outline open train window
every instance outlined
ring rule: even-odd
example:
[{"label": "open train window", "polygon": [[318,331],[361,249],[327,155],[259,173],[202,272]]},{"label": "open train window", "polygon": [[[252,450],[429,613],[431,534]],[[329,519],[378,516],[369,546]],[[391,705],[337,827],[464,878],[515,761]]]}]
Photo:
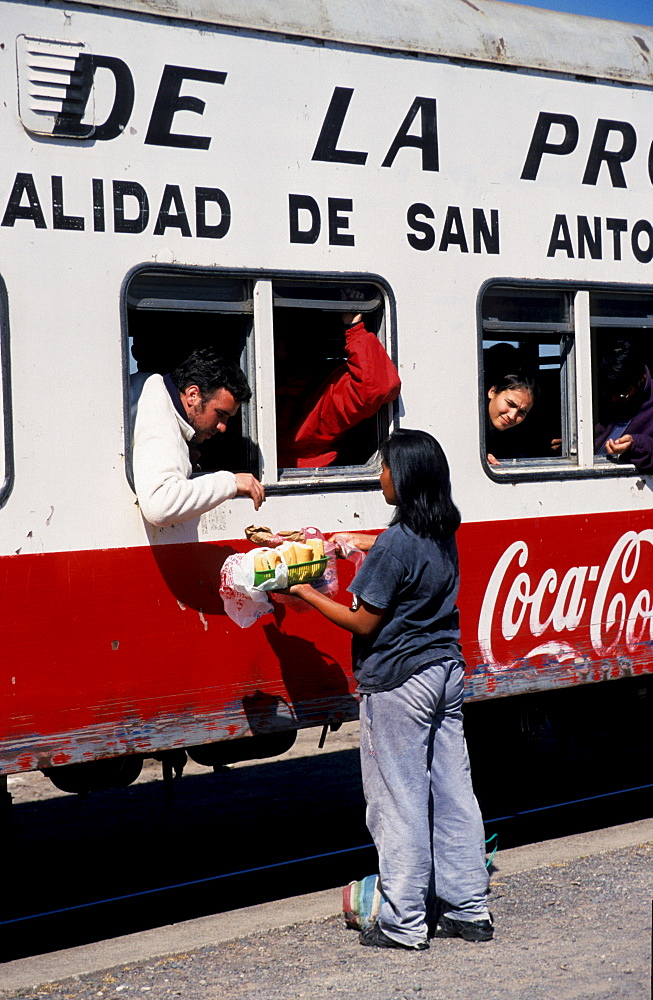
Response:
[{"label": "open train window", "polygon": [[607,292],[589,292],[593,385],[594,462],[599,466],[608,464],[633,465],[646,471],[653,467],[653,403],[650,373],[653,368],[653,295]]},{"label": "open train window", "polygon": [[482,299],[482,398],[484,446],[489,462],[495,470],[548,463],[552,460],[575,461],[577,451],[574,412],[574,323],[573,298],[567,291],[491,286]]},{"label": "open train window", "polygon": [[157,267],[136,272],[127,284],[126,297],[130,395],[130,428],[134,419],[140,391],[149,373],[169,374],[197,348],[209,346],[244,370],[254,394],[250,403],[242,407],[224,435],[217,435],[201,446],[201,472],[223,469],[252,472],[268,486],[279,484],[328,487],[346,481],[373,478],[378,471],[377,451],[391,424],[391,404],[399,390],[398,376],[387,350],[387,295],[377,283],[368,281],[223,272],[195,269]]},{"label": "open train window", "polygon": [[[653,389],[650,373],[653,362],[653,293],[611,287],[554,287],[550,284],[490,283],[480,297],[481,348],[481,444],[488,472],[511,481],[514,477],[539,478],[554,475],[614,475],[653,472]],[[503,389],[506,377],[512,375],[512,410],[505,404],[503,417],[491,403],[494,389]],[[527,400],[519,419],[514,419],[517,405]],[[535,385],[533,391],[520,394],[517,387]]]},{"label": "open train window", "polygon": [[340,282],[282,280],[272,283],[277,442],[277,462],[281,480],[312,475],[308,470],[319,470],[321,478],[342,475],[344,470],[365,472],[376,469],[377,451],[389,428],[388,404],[398,393],[398,375],[384,347],[386,333],[383,297],[379,288],[369,283],[347,284]]},{"label": "open train window", "polygon": [[[225,359],[240,365],[251,384],[253,365],[250,347],[253,317],[252,285],[249,281],[174,271],[139,272],[130,282],[127,294],[127,311],[130,357],[130,393],[132,429],[139,394],[147,375],[154,373],[165,375],[171,372],[197,348],[212,347]],[[246,406],[229,422],[226,433],[212,438],[200,445],[199,468],[204,472],[226,469],[234,471],[258,471],[256,449],[252,432],[250,407]]]}]

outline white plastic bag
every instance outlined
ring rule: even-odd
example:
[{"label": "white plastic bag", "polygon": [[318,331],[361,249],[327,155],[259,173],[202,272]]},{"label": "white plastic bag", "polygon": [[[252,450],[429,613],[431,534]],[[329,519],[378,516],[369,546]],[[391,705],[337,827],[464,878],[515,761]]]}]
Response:
[{"label": "white plastic bag", "polygon": [[241,628],[247,628],[254,624],[261,616],[273,612],[272,603],[267,594],[253,588],[253,557],[251,561],[251,588],[247,587],[245,582],[248,577],[247,565],[243,570],[242,564],[246,557],[252,555],[252,553],[230,555],[225,561],[221,570],[219,591],[223,601],[226,614]]}]

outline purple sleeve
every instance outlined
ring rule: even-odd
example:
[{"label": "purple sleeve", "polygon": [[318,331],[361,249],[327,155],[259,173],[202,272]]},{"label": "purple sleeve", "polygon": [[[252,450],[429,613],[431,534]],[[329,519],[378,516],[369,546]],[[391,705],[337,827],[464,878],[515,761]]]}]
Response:
[{"label": "purple sleeve", "polygon": [[633,444],[631,448],[624,456],[624,461],[630,462],[642,471],[653,470],[653,436],[643,433],[632,434]]}]

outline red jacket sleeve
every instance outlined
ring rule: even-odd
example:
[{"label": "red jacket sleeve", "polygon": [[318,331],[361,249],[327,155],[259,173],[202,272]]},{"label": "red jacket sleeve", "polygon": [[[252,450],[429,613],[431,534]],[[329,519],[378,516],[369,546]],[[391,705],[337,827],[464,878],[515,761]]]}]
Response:
[{"label": "red jacket sleeve", "polygon": [[397,370],[376,335],[368,332],[362,322],[346,330],[345,338],[346,362],[339,366],[313,395],[294,434],[294,442],[301,465],[308,465],[308,459],[320,458],[312,464],[328,464],[335,459],[335,453],[325,462],[326,454],[347,430],[374,414],[384,405],[394,400],[400,392],[401,384]]}]

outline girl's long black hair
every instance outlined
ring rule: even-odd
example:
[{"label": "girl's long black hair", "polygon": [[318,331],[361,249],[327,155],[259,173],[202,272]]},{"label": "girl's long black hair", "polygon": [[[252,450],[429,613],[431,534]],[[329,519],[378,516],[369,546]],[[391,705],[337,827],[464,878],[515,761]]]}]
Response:
[{"label": "girl's long black hair", "polygon": [[448,462],[440,444],[432,435],[419,430],[397,429],[381,446],[381,457],[389,469],[398,503],[391,524],[405,525],[421,537],[442,540],[450,538],[457,530],[461,522],[460,514],[451,497],[451,486]]}]

